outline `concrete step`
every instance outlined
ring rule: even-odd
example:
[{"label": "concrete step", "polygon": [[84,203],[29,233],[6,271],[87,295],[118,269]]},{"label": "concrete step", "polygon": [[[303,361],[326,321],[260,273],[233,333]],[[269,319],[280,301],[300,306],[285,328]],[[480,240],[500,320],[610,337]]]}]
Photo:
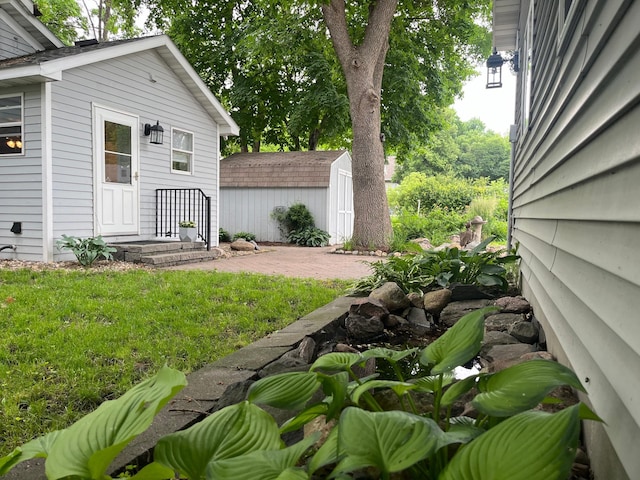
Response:
[{"label": "concrete step", "polygon": [[[189,253],[200,253],[204,252],[204,255],[192,255],[195,261],[203,261],[198,258],[203,258],[210,259],[212,253],[206,251],[204,242],[155,241],[141,241],[139,242],[109,244],[117,250],[113,255],[115,260],[136,263],[143,263],[154,264],[153,260],[144,261],[143,259],[156,256],[169,255],[183,255]],[[188,256],[182,257],[186,260]],[[214,258],[218,254],[213,254]]]},{"label": "concrete step", "polygon": [[220,256],[220,249],[212,249],[211,251],[201,250],[186,250],[179,252],[159,253],[148,255],[143,255],[140,259],[140,263],[153,267],[165,267],[183,264],[194,263],[214,260]]}]

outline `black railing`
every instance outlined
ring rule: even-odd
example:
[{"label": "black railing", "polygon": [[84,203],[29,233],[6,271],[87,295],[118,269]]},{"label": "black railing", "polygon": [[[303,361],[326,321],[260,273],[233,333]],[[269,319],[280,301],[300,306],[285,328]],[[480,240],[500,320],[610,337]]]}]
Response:
[{"label": "black railing", "polygon": [[199,188],[191,189],[156,189],[156,237],[179,237],[179,222],[184,221],[195,221],[198,232],[198,238],[203,240],[209,251],[211,247],[211,199]]}]

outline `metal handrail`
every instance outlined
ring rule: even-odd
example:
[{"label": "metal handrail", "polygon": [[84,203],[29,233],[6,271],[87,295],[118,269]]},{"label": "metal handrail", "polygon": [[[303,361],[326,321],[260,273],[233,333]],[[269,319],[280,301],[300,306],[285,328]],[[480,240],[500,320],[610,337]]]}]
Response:
[{"label": "metal handrail", "polygon": [[211,250],[211,198],[198,188],[179,188],[177,189],[156,189],[156,237],[177,237],[179,233],[179,222],[184,221],[195,221],[198,235],[206,245],[207,250]]}]

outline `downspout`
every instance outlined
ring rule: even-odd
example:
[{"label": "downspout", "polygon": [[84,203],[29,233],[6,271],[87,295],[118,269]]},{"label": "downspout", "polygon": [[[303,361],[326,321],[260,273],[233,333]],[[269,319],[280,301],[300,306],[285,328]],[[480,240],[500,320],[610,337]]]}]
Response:
[{"label": "downspout", "polygon": [[52,148],[53,150],[52,131],[52,87],[51,82],[43,82],[41,89],[41,124],[42,128],[41,135],[42,188],[42,258],[44,262],[52,262],[54,257],[53,244],[54,227],[53,226],[53,159]]},{"label": "downspout", "polygon": [[510,125],[509,140],[511,144],[509,173],[508,190],[508,215],[507,246],[507,251],[511,251],[512,247],[513,211],[513,197],[515,153],[517,136],[517,125]]}]

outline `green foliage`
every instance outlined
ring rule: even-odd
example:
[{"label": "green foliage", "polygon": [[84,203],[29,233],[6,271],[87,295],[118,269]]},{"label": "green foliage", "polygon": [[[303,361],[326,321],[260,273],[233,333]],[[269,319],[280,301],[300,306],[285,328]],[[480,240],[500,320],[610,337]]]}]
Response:
[{"label": "green foliage", "polygon": [[319,247],[327,245],[330,239],[329,233],[323,230],[313,227],[308,227],[301,230],[291,232],[287,237],[289,242],[304,246]]},{"label": "green foliage", "polygon": [[222,272],[150,270],[105,271],[77,268],[71,271],[58,268],[40,271],[3,269],[0,264],[0,327],[3,333],[0,337],[0,437],[0,458],[17,446],[50,430],[64,429],[108,399],[117,398],[134,385],[158,370],[166,363],[186,373],[194,371],[287,325],[344,293],[348,284],[344,281],[320,281],[251,274],[234,274]]},{"label": "green foliage", "polygon": [[229,232],[223,228],[219,228],[219,242],[229,242],[233,239],[232,238]]},{"label": "green foliage", "polygon": [[79,4],[74,0],[36,0],[35,3],[41,13],[40,20],[50,30],[61,40],[67,45],[72,45],[78,36],[78,31],[86,31],[88,27],[87,19],[83,17]]},{"label": "green foliage", "polygon": [[112,253],[117,251],[114,247],[109,247],[100,235],[96,237],[91,237],[84,239],[72,236],[68,236],[63,234],[61,239],[56,242],[57,249],[71,250],[74,254],[80,264],[86,267],[90,267],[94,262],[102,257],[106,260],[112,260]]},{"label": "green foliage", "polygon": [[352,285],[351,294],[366,294],[388,282],[395,282],[405,293],[426,291],[437,286],[445,287],[453,283],[471,284],[483,287],[496,287],[504,291],[508,288],[507,273],[505,266],[517,262],[517,255],[505,255],[504,251],[489,252],[483,250],[494,238],[490,237],[468,252],[457,248],[448,248],[438,251],[427,251],[416,254],[410,254],[399,257],[391,257],[384,261],[375,262],[371,264],[374,273],[358,280]]},{"label": "green foliage", "polygon": [[451,236],[460,232],[461,227],[464,223],[467,216],[458,212],[449,210],[441,207],[435,207],[423,215],[404,212],[391,218],[394,232],[409,239],[422,238],[428,238],[433,245],[440,245],[449,241]]},{"label": "green foliage", "polygon": [[236,240],[240,238],[242,238],[249,242],[251,241],[255,241],[256,237],[256,235],[252,233],[248,232],[244,232],[240,231],[242,232],[238,232],[233,235],[232,240]]},{"label": "green foliage", "polygon": [[186,228],[195,228],[196,226],[196,222],[191,220],[184,220],[179,222],[179,227]]},{"label": "green foliage", "polygon": [[[394,472],[404,472],[403,478],[490,480],[567,479],[578,444],[581,419],[600,420],[582,403],[552,414],[531,410],[557,385],[568,385],[585,392],[574,372],[558,363],[545,360],[529,361],[492,374],[479,374],[457,381],[452,370],[472,360],[479,351],[484,331],[484,317],[497,307],[490,307],[469,313],[419,354],[422,371],[414,369],[407,379],[397,364],[417,349],[401,352],[380,348],[361,353],[332,353],[319,357],[308,372],[285,373],[261,379],[250,386],[248,400],[221,409],[190,428],[162,437],[154,449],[154,461],[132,478],[163,480],[176,477],[191,479],[211,478],[222,479],[255,478],[261,480],[293,479],[310,480],[321,467],[331,468],[330,478],[352,478],[351,474],[369,467],[385,480]],[[163,391],[150,397],[157,403],[142,400],[140,385],[116,401],[110,402],[65,431],[47,435],[29,443],[0,460],[0,475],[28,457],[44,456],[48,479],[77,475],[82,478],[102,480],[109,460],[150,423],[149,413],[158,411],[185,382],[177,372],[165,368],[161,373],[176,380],[163,382],[153,379],[147,382]],[[313,436],[286,448],[279,435],[292,428],[297,429],[322,415],[335,420],[322,447],[303,456],[318,437]],[[358,378],[353,369],[370,359],[380,359],[393,365],[398,378],[380,381],[376,377]],[[450,406],[464,393],[471,393],[479,413],[476,419],[452,416]],[[274,419],[256,404],[299,411],[279,429]],[[387,391],[398,399],[400,408],[385,411],[372,392]],[[429,391],[434,399],[430,408],[419,407],[414,394]],[[144,407],[143,412],[131,408],[135,396]],[[317,392],[321,390],[326,395],[318,401]]]},{"label": "green foliage", "polygon": [[285,226],[289,232],[303,230],[307,228],[311,228],[315,226],[313,215],[304,204],[298,203],[290,206],[287,210],[285,217]]}]

